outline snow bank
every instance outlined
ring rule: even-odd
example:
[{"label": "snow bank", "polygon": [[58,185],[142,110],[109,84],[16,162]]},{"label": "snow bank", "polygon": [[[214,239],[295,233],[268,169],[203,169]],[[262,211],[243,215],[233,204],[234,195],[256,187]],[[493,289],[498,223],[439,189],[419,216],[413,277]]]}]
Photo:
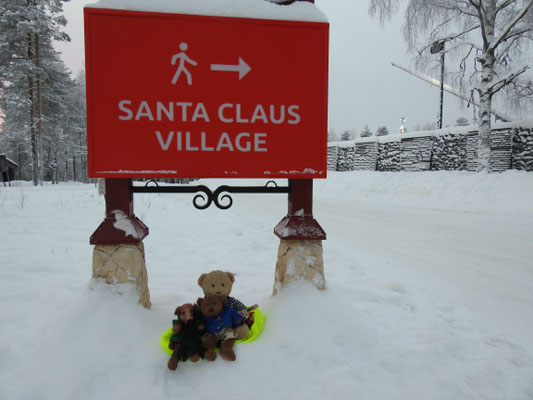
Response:
[{"label": "snow bank", "polygon": [[457,211],[483,211],[533,214],[533,202],[525,199],[533,200],[533,173],[522,171],[508,170],[501,173],[476,173],[461,171],[407,172],[380,172],[370,171],[342,172],[328,171],[328,180],[315,180],[316,190],[325,196],[349,199],[365,200],[393,204],[400,206],[437,209],[445,209]]},{"label": "snow bank", "polygon": [[154,12],[215,16],[251,18],[281,20],[291,20],[321,22],[328,22],[327,17],[314,4],[307,2],[296,2],[288,6],[281,6],[265,0],[154,0],[148,1],[144,0],[100,0],[99,2],[85,6],[89,7]]},{"label": "snow bank", "polygon": [[[283,195],[234,195],[233,207],[224,212],[213,207],[201,212],[192,206],[193,195],[157,194],[135,194],[135,213],[150,229],[150,235],[144,240],[152,309],[141,308],[128,285],[110,286],[90,279],[92,254],[89,237],[104,218],[105,204],[94,185],[60,184],[34,188],[30,183],[14,182],[14,187],[0,187],[0,221],[5,234],[0,242],[0,399],[79,400],[172,399],[186,397],[191,400],[249,398],[257,400],[288,399],[330,400],[451,399],[527,400],[533,396],[532,312],[533,237],[533,173],[510,171],[501,174],[348,172],[330,173],[328,179],[315,181],[315,216],[329,236],[323,247],[327,290],[321,291],[300,282],[271,297],[279,239],[271,231],[287,211],[287,198]],[[199,274],[217,268],[237,273],[232,295],[249,304],[258,303],[266,317],[265,330],[255,342],[236,345],[237,360],[179,364],[178,371],[167,371],[167,356],[159,346],[160,335],[170,327],[175,307],[202,295],[196,282]],[[258,185],[264,182],[256,180],[231,180],[232,185]],[[194,183],[216,187],[229,181],[212,179]]]}]

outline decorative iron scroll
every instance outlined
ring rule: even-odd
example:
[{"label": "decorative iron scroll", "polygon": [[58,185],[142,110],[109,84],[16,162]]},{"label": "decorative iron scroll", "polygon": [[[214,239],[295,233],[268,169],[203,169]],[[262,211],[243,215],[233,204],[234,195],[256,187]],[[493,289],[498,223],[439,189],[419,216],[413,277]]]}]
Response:
[{"label": "decorative iron scroll", "polygon": [[193,199],[193,205],[198,209],[207,209],[213,202],[220,209],[229,209],[233,203],[233,198],[227,193],[289,193],[289,186],[279,186],[273,181],[269,181],[263,186],[234,186],[222,185],[213,191],[205,185],[196,185],[192,186],[186,185],[172,186],[168,185],[160,186],[158,182],[152,179],[146,182],[145,186],[132,186],[132,193],[196,193],[201,191]]}]

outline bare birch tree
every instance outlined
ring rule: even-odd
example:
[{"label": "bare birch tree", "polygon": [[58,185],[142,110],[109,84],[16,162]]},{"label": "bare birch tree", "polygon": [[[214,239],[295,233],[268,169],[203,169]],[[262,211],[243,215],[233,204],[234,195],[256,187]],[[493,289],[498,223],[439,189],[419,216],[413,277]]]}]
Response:
[{"label": "bare birch tree", "polygon": [[[533,40],[533,0],[369,0],[369,15],[378,17],[383,22],[389,20],[406,3],[404,31],[404,37],[411,51],[415,52],[418,64],[427,66],[429,50],[435,44],[439,44],[440,50],[449,53],[453,53],[458,61],[457,71],[462,83],[466,81],[472,86],[479,99],[478,171],[490,171],[490,143],[491,121],[490,113],[494,95],[505,90],[514,103],[524,98],[530,102],[533,95],[533,84],[530,79],[524,79],[524,73],[527,69],[527,51]],[[475,61],[470,65],[471,58]]]}]

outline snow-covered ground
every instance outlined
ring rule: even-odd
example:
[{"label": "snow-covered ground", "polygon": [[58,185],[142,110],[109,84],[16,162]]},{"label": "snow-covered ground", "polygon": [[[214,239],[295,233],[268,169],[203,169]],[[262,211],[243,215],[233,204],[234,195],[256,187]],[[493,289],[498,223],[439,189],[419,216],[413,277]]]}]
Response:
[{"label": "snow-covered ground", "polygon": [[[127,290],[91,281],[92,248],[87,241],[103,218],[104,202],[94,185],[66,184],[36,188],[20,181],[10,188],[0,187],[0,399],[221,399],[469,399],[520,400],[533,399],[533,174],[511,171],[500,174],[440,173],[392,173],[360,172],[330,173],[327,180],[315,182],[315,217],[329,235],[323,250],[328,290],[320,291],[302,284],[291,287],[275,297],[271,297],[278,241],[271,230],[286,213],[285,195],[235,195],[233,207],[225,212],[213,207],[202,212],[193,208],[191,195],[154,194],[135,195],[135,213],[151,228],[145,244],[152,310],[141,308]],[[236,345],[237,360],[232,364],[219,358],[214,362],[182,363],[174,373],[166,368],[167,356],[159,346],[160,335],[170,326],[175,306],[193,301],[203,293],[195,282],[200,274],[216,268],[237,273],[232,295],[249,304],[258,303],[267,317],[264,333],[253,343]],[[214,188],[223,182],[212,180],[202,182]]]}]

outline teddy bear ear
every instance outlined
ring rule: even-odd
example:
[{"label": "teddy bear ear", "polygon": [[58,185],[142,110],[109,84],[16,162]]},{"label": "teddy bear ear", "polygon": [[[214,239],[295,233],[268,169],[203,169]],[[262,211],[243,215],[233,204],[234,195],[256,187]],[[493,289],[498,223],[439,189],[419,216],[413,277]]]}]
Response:
[{"label": "teddy bear ear", "polygon": [[201,307],[201,303],[202,303],[204,299],[202,298],[198,298],[196,303],[197,303],[198,306]]},{"label": "teddy bear ear", "polygon": [[230,279],[233,284],[235,282],[235,278],[233,273],[231,272],[226,272],[226,273]]},{"label": "teddy bear ear", "polygon": [[202,273],[198,279],[198,285],[201,286],[202,286],[203,282],[203,281],[207,276],[208,275],[204,273],[203,275]]},{"label": "teddy bear ear", "polygon": [[180,310],[181,312],[181,308],[179,305],[175,310],[174,314],[177,315],[179,315]]}]

